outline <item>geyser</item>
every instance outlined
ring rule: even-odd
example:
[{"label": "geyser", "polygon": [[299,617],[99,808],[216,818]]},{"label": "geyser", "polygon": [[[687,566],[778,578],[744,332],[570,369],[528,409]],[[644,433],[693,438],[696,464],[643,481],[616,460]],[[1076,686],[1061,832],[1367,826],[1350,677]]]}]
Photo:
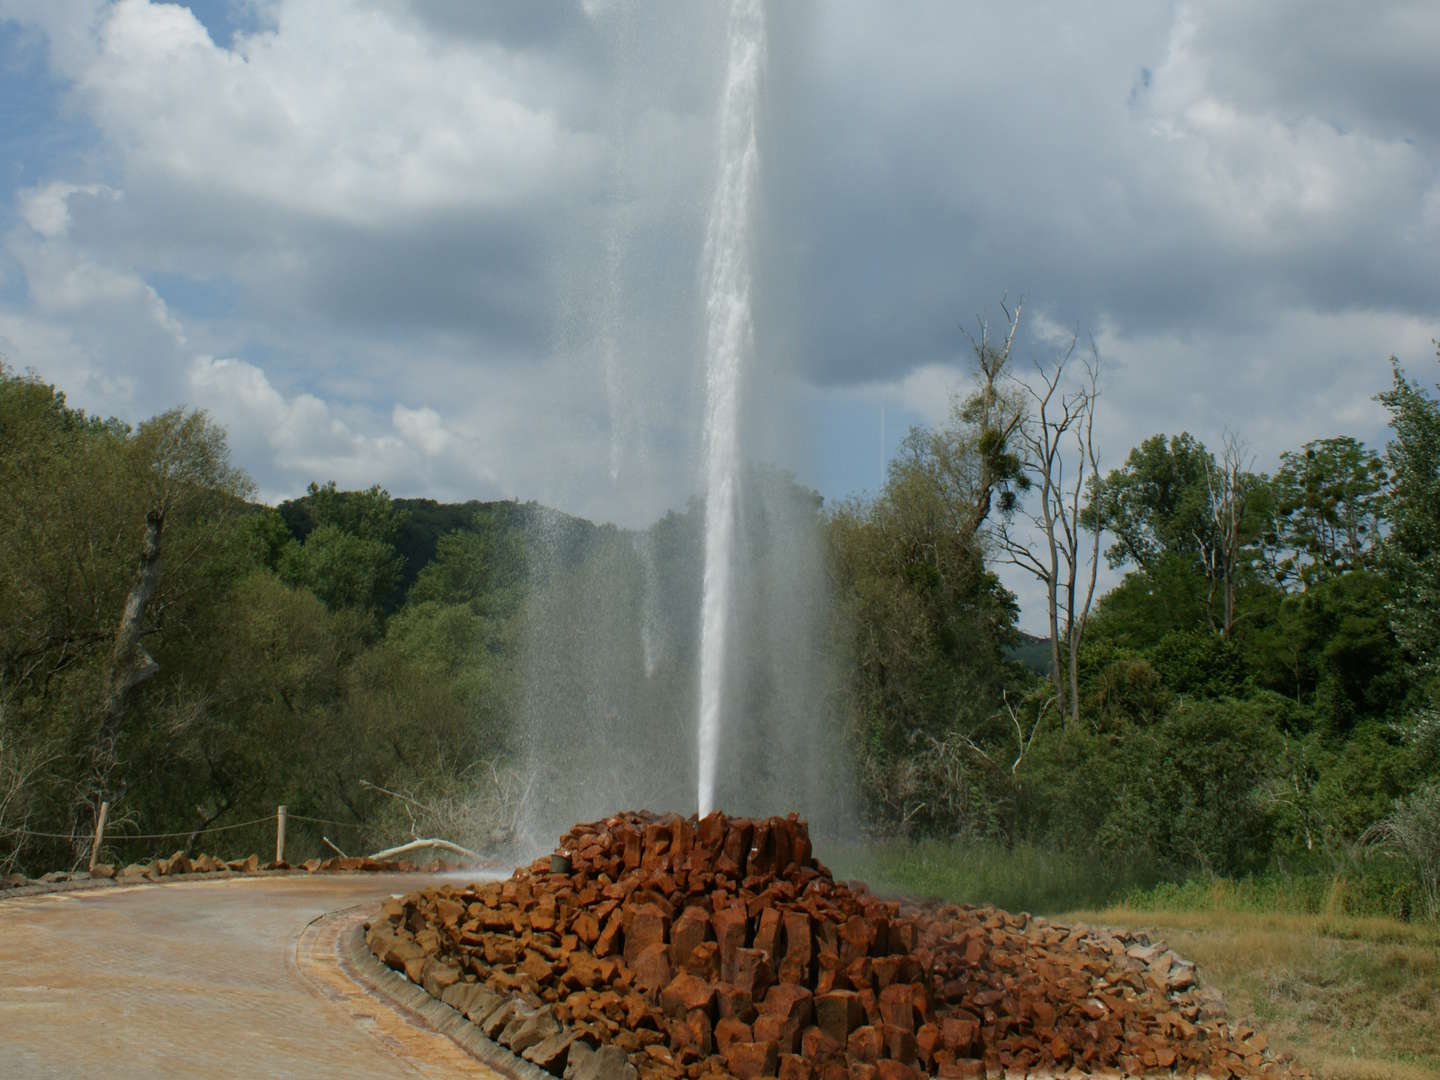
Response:
[{"label": "geyser", "polygon": [[[578,231],[558,273],[570,290],[556,309],[558,349],[574,355],[576,385],[594,388],[573,417],[577,428],[609,422],[609,492],[585,491],[610,501],[588,516],[649,526],[630,531],[533,510],[524,634],[522,743],[527,765],[518,829],[524,844],[538,851],[566,825],[636,804],[701,814],[718,806],[752,816],[797,810],[824,834],[843,822],[848,788],[841,734],[825,723],[834,701],[819,499],[784,473],[754,460],[784,455],[796,438],[796,409],[787,407],[788,375],[763,346],[771,334],[761,298],[764,192],[760,163],[764,132],[767,13],[763,0],[735,0],[727,10],[701,5],[596,8],[597,26],[614,48],[615,107],[597,110],[610,152],[605,165],[613,182],[598,229]],[[700,496],[654,520],[661,507],[675,505],[681,485]],[[704,198],[666,199],[680,182]]]},{"label": "geyser", "polygon": [[730,582],[734,568],[738,485],[740,481],[740,396],[745,364],[754,344],[751,304],[750,228],[753,198],[758,175],[757,103],[765,42],[764,14],[759,0],[733,0],[730,13],[729,50],[720,121],[720,171],[711,207],[705,245],[706,291],[705,535],[700,648],[698,731],[698,812],[703,816],[715,808],[716,771],[724,704],[727,643],[734,600]]}]

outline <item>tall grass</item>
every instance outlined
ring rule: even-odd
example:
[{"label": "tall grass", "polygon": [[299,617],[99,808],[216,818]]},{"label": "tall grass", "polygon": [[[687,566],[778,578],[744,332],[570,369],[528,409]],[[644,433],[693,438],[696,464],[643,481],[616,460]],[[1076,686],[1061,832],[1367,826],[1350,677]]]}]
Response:
[{"label": "tall grass", "polygon": [[832,847],[819,852],[837,878],[861,879],[877,892],[919,897],[932,897],[955,902],[985,903],[1009,910],[1046,914],[1075,908],[1100,906],[1156,881],[1155,873],[1134,865],[1107,864],[1080,854],[1061,852],[1023,843],[1008,848],[994,843],[958,843],[932,840],[911,843],[893,840],[862,846]]},{"label": "tall grass", "polygon": [[1412,870],[1398,860],[1374,856],[1347,861],[1337,866],[1321,866],[1292,870],[1274,870],[1259,876],[1238,880],[1202,875],[1177,882],[1163,882],[1127,891],[1119,900],[1123,906],[1134,910],[1164,912],[1235,912],[1269,914],[1392,918],[1403,921],[1431,921]]},{"label": "tall grass", "polygon": [[838,877],[861,879],[877,892],[993,905],[1009,910],[1041,914],[1115,906],[1137,911],[1172,912],[1216,912],[1426,920],[1426,910],[1414,872],[1401,860],[1380,854],[1274,869],[1264,874],[1239,880],[1200,874],[1172,881],[1156,866],[1135,860],[1107,860],[1083,853],[1058,851],[1023,842],[1008,848],[995,843],[891,840],[862,845],[829,846],[818,853]]}]

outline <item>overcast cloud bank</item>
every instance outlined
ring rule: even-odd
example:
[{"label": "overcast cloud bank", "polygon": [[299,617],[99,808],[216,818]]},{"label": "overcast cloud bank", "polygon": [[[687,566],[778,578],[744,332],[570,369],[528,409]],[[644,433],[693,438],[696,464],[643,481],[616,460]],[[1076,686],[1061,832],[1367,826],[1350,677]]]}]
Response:
[{"label": "overcast cloud bank", "polygon": [[[590,517],[639,525],[697,489],[699,257],[711,181],[725,11],[714,5],[427,0],[215,0],[189,8],[140,0],[0,0],[0,66],[12,93],[0,126],[9,162],[0,199],[0,354],[66,387],[77,405],[134,420],[181,401],[209,408],[230,431],[238,460],[276,500],[319,478],[439,498],[532,497]],[[799,2],[772,5],[762,142],[756,377],[748,447],[836,497],[877,483],[882,405],[891,446],[909,422],[936,422],[968,371],[964,326],[1006,294],[1030,299],[1024,356],[1048,356],[1057,332],[1093,333],[1108,365],[1100,427],[1109,466],[1149,432],[1188,429],[1213,445],[1233,430],[1267,468],[1282,449],[1343,431],[1380,443],[1384,418],[1373,401],[1393,352],[1424,378],[1440,323],[1440,8],[1433,3],[1107,4],[1030,3],[977,12],[937,0],[894,5]]]}]

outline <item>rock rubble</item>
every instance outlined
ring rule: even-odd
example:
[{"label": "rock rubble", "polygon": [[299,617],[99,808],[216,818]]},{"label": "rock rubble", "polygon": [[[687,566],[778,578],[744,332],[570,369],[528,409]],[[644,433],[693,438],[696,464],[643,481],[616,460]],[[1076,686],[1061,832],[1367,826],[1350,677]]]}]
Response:
[{"label": "rock rubble", "polygon": [[71,882],[111,880],[124,883],[159,880],[192,875],[254,874],[263,871],[299,870],[309,873],[328,872],[440,872],[452,868],[440,859],[421,866],[407,860],[378,860],[366,857],[333,857],[325,859],[311,859],[295,866],[283,861],[263,862],[253,853],[243,858],[228,860],[202,853],[193,856],[177,851],[169,857],[134,863],[119,868],[100,862],[90,871],[64,872],[48,872],[35,880],[18,873],[0,877],[0,890],[40,885],[65,885]]},{"label": "rock rubble", "polygon": [[546,1071],[575,1080],[775,1076],[783,1080],[905,1080],[927,1074],[948,1078],[1047,1075],[1301,1076],[1268,1054],[1264,1036],[1226,1021],[1217,995],[1201,987],[1194,966],[1146,937],[968,905],[904,902],[872,896],[861,884],[837,882],[813,857],[806,824],[795,817],[748,820],[715,813],[701,819],[632,812],[572,827],[556,852],[500,882],[433,889],[390,900],[366,928],[373,955],[469,1018],[488,1036]]}]

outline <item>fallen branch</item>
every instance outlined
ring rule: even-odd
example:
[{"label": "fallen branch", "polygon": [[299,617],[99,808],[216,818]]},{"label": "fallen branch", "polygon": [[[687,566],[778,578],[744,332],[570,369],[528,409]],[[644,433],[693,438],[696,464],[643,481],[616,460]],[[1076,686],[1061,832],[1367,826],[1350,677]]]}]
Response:
[{"label": "fallen branch", "polygon": [[326,836],[322,835],[321,838],[323,843],[329,847],[333,851],[341,858],[347,858],[346,854]]},{"label": "fallen branch", "polygon": [[482,857],[473,851],[451,842],[439,839],[419,839],[375,853],[370,858],[384,860],[405,854],[419,849],[430,848],[444,850],[477,861],[482,861]]}]

